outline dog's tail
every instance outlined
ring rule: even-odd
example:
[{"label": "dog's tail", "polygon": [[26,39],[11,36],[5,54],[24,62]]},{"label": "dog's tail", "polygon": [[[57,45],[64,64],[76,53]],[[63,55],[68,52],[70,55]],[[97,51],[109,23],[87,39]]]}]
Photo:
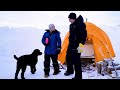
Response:
[{"label": "dog's tail", "polygon": [[15,55],[14,56],[14,57],[17,61],[19,58]]}]

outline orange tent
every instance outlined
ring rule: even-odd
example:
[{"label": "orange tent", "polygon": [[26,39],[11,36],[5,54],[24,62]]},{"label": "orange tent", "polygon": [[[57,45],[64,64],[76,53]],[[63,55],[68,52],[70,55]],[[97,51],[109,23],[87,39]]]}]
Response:
[{"label": "orange tent", "polygon": [[[86,24],[87,34],[87,41],[92,43],[95,56],[94,55],[95,59],[95,62],[101,61],[107,58],[107,59],[112,58],[116,57],[115,56],[115,54],[109,38],[105,32],[101,29],[95,25],[89,22],[84,23]],[[64,64],[66,57],[66,53],[69,42],[68,40],[69,34],[69,32],[68,32],[65,37],[63,42],[62,45],[61,53],[59,54],[58,59],[62,64]]]}]

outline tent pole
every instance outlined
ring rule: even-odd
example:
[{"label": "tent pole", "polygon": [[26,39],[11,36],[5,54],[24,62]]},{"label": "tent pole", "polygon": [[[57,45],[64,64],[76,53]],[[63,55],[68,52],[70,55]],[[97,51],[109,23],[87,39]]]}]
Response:
[{"label": "tent pole", "polygon": [[86,17],[86,21],[87,23],[87,19]]}]

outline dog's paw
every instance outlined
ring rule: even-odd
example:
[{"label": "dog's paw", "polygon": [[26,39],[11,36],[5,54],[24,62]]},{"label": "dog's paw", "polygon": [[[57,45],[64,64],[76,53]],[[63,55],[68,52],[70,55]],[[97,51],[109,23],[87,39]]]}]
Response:
[{"label": "dog's paw", "polygon": [[16,76],[14,79],[18,79]]},{"label": "dog's paw", "polygon": [[35,71],[30,72],[33,74],[35,74]]},{"label": "dog's paw", "polygon": [[33,74],[35,74],[35,72],[30,72]]},{"label": "dog's paw", "polygon": [[25,79],[25,77],[21,77],[21,79]]}]

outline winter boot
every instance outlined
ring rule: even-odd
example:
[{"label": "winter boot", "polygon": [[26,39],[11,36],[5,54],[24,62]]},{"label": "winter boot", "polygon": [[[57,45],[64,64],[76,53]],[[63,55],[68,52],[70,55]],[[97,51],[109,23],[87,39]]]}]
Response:
[{"label": "winter boot", "polygon": [[44,77],[47,78],[49,77],[49,74],[45,74]]},{"label": "winter boot", "polygon": [[75,73],[75,77],[71,79],[82,79],[82,74],[80,73]]},{"label": "winter boot", "polygon": [[67,70],[64,74],[65,76],[69,76],[70,75],[75,73],[73,72],[67,72]]},{"label": "winter boot", "polygon": [[74,79],[83,79],[81,78],[73,77],[75,78],[71,78]]},{"label": "winter boot", "polygon": [[60,74],[58,73],[62,71],[59,70],[58,71],[54,71],[53,75],[55,75]]}]

